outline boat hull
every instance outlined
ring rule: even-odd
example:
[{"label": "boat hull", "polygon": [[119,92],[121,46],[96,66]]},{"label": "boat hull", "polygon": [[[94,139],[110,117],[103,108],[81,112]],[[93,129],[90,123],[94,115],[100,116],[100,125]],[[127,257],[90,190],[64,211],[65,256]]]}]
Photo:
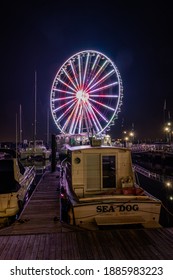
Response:
[{"label": "boat hull", "polygon": [[21,177],[19,181],[18,189],[16,191],[12,190],[11,192],[5,192],[0,194],[0,219],[2,222],[5,218],[6,219],[14,217],[19,214],[22,209],[24,204],[27,200],[29,196],[29,194],[34,184],[35,175],[36,175],[34,167],[26,167],[25,172]]},{"label": "boat hull", "polygon": [[159,221],[161,205],[158,201],[146,199],[142,197],[132,197],[128,196],[124,197],[119,196],[119,198],[116,197],[106,201],[106,198],[98,201],[94,201],[82,202],[80,199],[79,203],[71,203],[67,206],[69,199],[65,202],[61,203],[64,205],[63,210],[62,216],[65,217],[65,213],[67,213],[66,217],[66,221],[70,224],[84,227],[90,224],[94,224],[98,226],[122,225],[127,224],[141,224],[144,226],[148,227],[149,224],[157,224],[159,226]]}]

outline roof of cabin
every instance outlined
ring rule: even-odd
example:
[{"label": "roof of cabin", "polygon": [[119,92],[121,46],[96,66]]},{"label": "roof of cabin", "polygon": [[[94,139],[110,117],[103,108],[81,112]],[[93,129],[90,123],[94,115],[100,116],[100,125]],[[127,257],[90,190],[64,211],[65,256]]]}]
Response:
[{"label": "roof of cabin", "polygon": [[74,151],[85,150],[102,149],[102,150],[105,149],[119,150],[128,151],[131,149],[122,147],[108,146],[92,146],[88,145],[72,146],[66,145],[67,150]]}]

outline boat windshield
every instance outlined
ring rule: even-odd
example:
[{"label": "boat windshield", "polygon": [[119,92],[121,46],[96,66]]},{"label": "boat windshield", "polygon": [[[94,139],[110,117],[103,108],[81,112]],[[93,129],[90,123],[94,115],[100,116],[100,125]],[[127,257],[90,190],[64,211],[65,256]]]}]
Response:
[{"label": "boat windshield", "polygon": [[2,194],[14,192],[18,191],[18,190],[20,187],[19,183],[15,180],[14,175],[14,173],[13,160],[3,159],[4,160],[0,160],[0,193]]}]

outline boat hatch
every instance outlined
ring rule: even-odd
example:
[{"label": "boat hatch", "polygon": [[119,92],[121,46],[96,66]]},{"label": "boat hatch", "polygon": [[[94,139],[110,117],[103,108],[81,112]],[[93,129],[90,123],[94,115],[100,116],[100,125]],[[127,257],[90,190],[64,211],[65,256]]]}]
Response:
[{"label": "boat hatch", "polygon": [[111,217],[107,216],[99,216],[95,217],[95,220],[98,226],[105,225],[113,225],[130,224],[140,224],[145,223],[145,220],[140,216],[122,216],[117,217],[109,216]]}]

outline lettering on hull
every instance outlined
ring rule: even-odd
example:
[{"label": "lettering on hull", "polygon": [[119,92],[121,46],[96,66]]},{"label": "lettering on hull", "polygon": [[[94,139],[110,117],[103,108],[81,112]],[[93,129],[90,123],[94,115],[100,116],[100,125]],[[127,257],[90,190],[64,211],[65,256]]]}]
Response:
[{"label": "lettering on hull", "polygon": [[122,212],[126,211],[128,212],[133,211],[137,211],[139,210],[139,206],[136,204],[131,205],[129,204],[123,205],[123,204],[121,205],[114,206],[112,205],[98,205],[96,208],[96,212],[99,213],[114,212]]}]

